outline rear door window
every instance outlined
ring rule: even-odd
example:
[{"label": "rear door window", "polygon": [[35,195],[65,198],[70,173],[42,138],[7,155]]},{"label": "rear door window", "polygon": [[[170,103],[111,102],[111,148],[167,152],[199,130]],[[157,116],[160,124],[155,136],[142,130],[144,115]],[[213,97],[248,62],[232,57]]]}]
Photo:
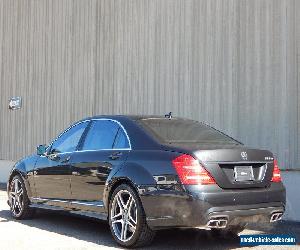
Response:
[{"label": "rear door window", "polygon": [[130,148],[129,142],[127,137],[124,131],[120,126],[119,128],[113,147],[115,149],[126,149]]},{"label": "rear door window", "polygon": [[97,150],[112,149],[119,127],[119,126],[116,122],[109,120],[96,120],[94,121],[93,121],[86,136],[82,146],[82,150]]}]

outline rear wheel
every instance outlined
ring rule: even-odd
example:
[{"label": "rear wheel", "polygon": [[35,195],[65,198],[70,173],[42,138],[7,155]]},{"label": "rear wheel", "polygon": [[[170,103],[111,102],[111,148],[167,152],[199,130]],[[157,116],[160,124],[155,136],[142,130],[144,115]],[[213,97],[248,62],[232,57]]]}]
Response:
[{"label": "rear wheel", "polygon": [[125,247],[139,247],[144,246],[151,243],[154,237],[155,232],[151,230],[147,224],[145,214],[140,200],[138,196],[135,191],[129,185],[123,184],[116,188],[112,195],[109,207],[109,223],[112,234],[117,243]]},{"label": "rear wheel", "polygon": [[30,202],[27,193],[24,183],[22,179],[19,175],[16,175],[12,180],[9,187],[9,201],[10,209],[12,216],[16,219],[27,219],[32,217],[34,213],[34,209],[30,208],[29,206]]}]

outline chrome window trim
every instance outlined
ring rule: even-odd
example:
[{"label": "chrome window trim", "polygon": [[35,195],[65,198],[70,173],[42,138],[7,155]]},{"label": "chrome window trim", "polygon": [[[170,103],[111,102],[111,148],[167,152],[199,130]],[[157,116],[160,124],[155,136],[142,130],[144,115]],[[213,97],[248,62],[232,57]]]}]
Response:
[{"label": "chrome window trim", "polygon": [[35,200],[44,201],[48,201],[49,199],[42,198],[38,197],[33,197],[30,199]]},{"label": "chrome window trim", "polygon": [[[80,153],[83,152],[92,152],[107,151],[129,151],[132,149],[130,148],[121,148],[119,149],[116,148],[112,149],[106,149],[90,150],[81,150],[70,152],[65,152],[54,154],[57,155],[70,154],[78,152]],[[40,157],[47,157],[44,155],[42,156]],[[49,156],[54,155],[52,154],[50,155],[46,155]]]},{"label": "chrome window trim", "polygon": [[54,202],[58,202],[66,203],[70,202],[66,200],[54,199],[50,199],[35,197],[33,197],[30,199],[35,200],[47,202],[47,201]]},{"label": "chrome window trim", "polygon": [[129,151],[132,149],[128,148],[123,148],[117,149],[119,148],[116,148],[112,149],[100,149],[96,150],[98,149],[94,150],[85,150],[73,151],[76,152],[91,152],[106,151]]},{"label": "chrome window trim", "polygon": [[69,203],[73,204],[87,206],[100,207],[104,207],[104,205],[102,201],[100,205],[100,202],[96,203],[88,203],[77,201],[72,201]]},{"label": "chrome window trim", "polygon": [[[51,148],[54,142],[60,138],[63,134],[67,132],[72,128],[82,123],[86,122],[103,120],[104,121],[111,121],[117,123],[122,129],[125,134],[128,141],[129,147],[130,148],[118,148],[106,149],[88,150],[81,150],[69,152],[64,152],[58,153],[55,155],[60,155],[69,153],[78,152],[86,152],[105,151],[109,151],[107,150],[115,151],[119,151],[124,150],[124,151],[128,150],[132,150],[131,141],[126,130],[122,124],[118,121],[113,119],[107,118],[91,118],[93,119],[89,119],[81,121],[80,121],[74,124],[62,132],[57,138],[53,140],[49,146]],[[44,154],[42,157],[46,157]],[[51,155],[46,155],[49,156]]]}]

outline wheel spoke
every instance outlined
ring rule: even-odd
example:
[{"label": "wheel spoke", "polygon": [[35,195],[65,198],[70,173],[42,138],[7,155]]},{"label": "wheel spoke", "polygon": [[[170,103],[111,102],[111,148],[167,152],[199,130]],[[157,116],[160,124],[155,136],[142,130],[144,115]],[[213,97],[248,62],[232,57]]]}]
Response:
[{"label": "wheel spoke", "polygon": [[117,215],[112,216],[111,220],[114,221],[119,217],[123,216],[122,215],[121,211],[120,213],[116,214]]},{"label": "wheel spoke", "polygon": [[121,237],[121,241],[122,239],[123,241],[127,239],[127,227],[128,227],[126,222],[122,223]]},{"label": "wheel spoke", "polygon": [[127,240],[127,235],[128,227],[128,223],[125,223],[124,235],[124,239]]},{"label": "wheel spoke", "polygon": [[23,190],[24,189],[20,188],[17,193],[18,196],[21,196],[23,194]]},{"label": "wheel spoke", "polygon": [[130,215],[129,216],[129,221],[134,222],[132,223],[136,224],[136,220]]},{"label": "wheel spoke", "polygon": [[112,224],[121,223],[123,223],[123,220],[121,219],[117,220],[112,221]]},{"label": "wheel spoke", "polygon": [[130,227],[131,231],[134,232],[136,228],[136,226],[132,224],[130,220],[127,221],[127,222]]},{"label": "wheel spoke", "polygon": [[20,203],[19,201],[17,204],[17,206],[20,213],[22,209],[22,207]]},{"label": "wheel spoke", "polygon": [[130,196],[127,201],[125,207],[126,209],[130,210],[130,206],[131,206],[133,200],[132,196]]},{"label": "wheel spoke", "polygon": [[12,196],[11,199],[11,204],[10,204],[12,208],[15,206],[16,200],[14,196]]},{"label": "wheel spoke", "polygon": [[15,181],[14,185],[15,183],[15,188],[14,192],[17,193],[18,191],[18,181],[16,179]]},{"label": "wheel spoke", "polygon": [[117,202],[120,208],[120,210],[122,210],[126,207],[125,206],[124,202],[121,196],[121,194],[118,194],[117,198]]},{"label": "wheel spoke", "polygon": [[129,220],[132,221],[136,226],[136,219],[137,213],[136,208],[134,212],[135,217],[134,219],[131,215],[131,213],[129,213]]},{"label": "wheel spoke", "polygon": [[122,223],[121,230],[121,235],[120,236],[121,240],[125,240],[123,239],[124,229],[124,223]]},{"label": "wheel spoke", "polygon": [[19,204],[20,202],[20,196],[17,195],[16,198],[16,200]]},{"label": "wheel spoke", "polygon": [[16,209],[18,208],[18,202],[16,200],[13,207],[13,209],[16,213]]},{"label": "wheel spoke", "polygon": [[131,204],[130,202],[129,209],[127,210],[131,211],[133,204],[135,207],[135,203],[133,199],[132,198]]}]

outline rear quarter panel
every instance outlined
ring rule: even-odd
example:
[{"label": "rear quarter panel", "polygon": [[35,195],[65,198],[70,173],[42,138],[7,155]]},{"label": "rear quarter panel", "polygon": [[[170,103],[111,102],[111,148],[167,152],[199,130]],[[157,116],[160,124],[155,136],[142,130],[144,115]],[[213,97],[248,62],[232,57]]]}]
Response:
[{"label": "rear quarter panel", "polygon": [[[130,152],[127,160],[121,168],[112,172],[107,182],[104,197],[104,201],[106,208],[108,207],[109,197],[111,190],[115,183],[121,180],[125,180],[131,183],[139,194],[143,203],[143,196],[153,195],[158,189],[157,182],[153,176],[165,176],[169,180],[173,180],[174,183],[178,183],[178,179],[177,174],[172,164],[173,159],[180,155],[180,153],[161,150],[134,150]],[[146,211],[148,206],[144,206]]]}]

